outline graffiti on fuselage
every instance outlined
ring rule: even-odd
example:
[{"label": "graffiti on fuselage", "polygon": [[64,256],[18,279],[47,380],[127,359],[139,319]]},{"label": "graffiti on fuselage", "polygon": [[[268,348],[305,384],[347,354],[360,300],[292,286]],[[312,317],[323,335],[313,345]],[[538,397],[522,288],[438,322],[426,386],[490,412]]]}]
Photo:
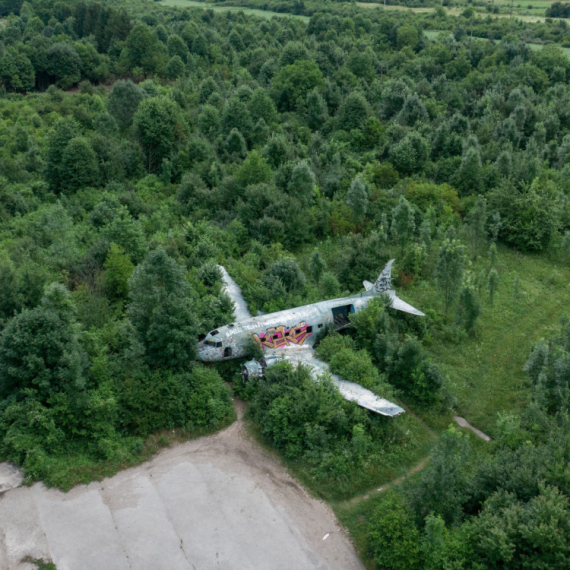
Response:
[{"label": "graffiti on fuselage", "polygon": [[256,343],[262,348],[269,348],[274,349],[286,347],[292,344],[299,346],[303,344],[312,333],[310,327],[303,321],[289,329],[283,326],[271,327],[260,333],[252,335]]}]

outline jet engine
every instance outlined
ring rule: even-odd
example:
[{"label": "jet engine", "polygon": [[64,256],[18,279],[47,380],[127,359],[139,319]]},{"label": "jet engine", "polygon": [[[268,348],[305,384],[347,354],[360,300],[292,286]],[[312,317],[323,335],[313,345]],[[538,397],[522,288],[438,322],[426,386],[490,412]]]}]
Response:
[{"label": "jet engine", "polygon": [[267,355],[258,360],[253,359],[243,364],[241,371],[242,381],[245,386],[246,381],[264,377],[265,369],[270,367],[284,360],[283,357],[278,355]]}]

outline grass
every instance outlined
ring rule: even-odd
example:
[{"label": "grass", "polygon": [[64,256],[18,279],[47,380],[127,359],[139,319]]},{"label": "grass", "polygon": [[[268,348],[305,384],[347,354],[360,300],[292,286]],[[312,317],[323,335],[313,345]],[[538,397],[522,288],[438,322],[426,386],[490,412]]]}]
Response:
[{"label": "grass", "polygon": [[[483,309],[475,335],[458,344],[440,341],[433,343],[430,348],[434,360],[448,377],[452,388],[458,400],[458,411],[472,424],[492,436],[494,432],[498,413],[505,412],[519,413],[527,400],[527,379],[523,371],[531,347],[539,338],[548,336],[556,329],[563,314],[570,306],[570,267],[554,262],[543,256],[524,255],[512,250],[499,247],[498,268],[500,279],[499,289],[493,307],[489,302],[485,291],[480,292]],[[441,307],[441,300],[433,284],[424,282],[420,286],[411,288],[404,295],[413,305],[425,309]],[[475,275],[486,272],[489,261],[483,256],[471,268]],[[520,294],[512,295],[515,277],[520,281]]]},{"label": "grass", "polygon": [[287,17],[299,19],[305,22],[309,22],[310,18],[306,16],[275,12],[258,9],[247,8],[232,6],[221,6],[198,1],[196,0],[161,0],[160,4],[165,6],[176,7],[210,9],[217,12],[225,12],[229,11],[236,12],[243,12],[244,14],[256,16],[267,19],[274,17]]}]

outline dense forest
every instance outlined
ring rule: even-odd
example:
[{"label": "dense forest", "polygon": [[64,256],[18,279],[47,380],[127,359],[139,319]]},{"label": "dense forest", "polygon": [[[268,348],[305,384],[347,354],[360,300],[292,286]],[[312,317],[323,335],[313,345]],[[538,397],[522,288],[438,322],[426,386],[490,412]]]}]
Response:
[{"label": "dense forest", "polygon": [[[426,15],[356,8],[353,4],[285,3],[290,16],[267,19],[197,8],[183,9],[135,0],[121,2],[0,0],[0,445],[0,458],[21,465],[27,479],[67,488],[142,461],[164,445],[222,427],[233,420],[230,388],[249,401],[249,419],[257,435],[276,449],[305,483],[326,499],[340,501],[372,487],[430,452],[426,469],[363,506],[339,509],[369,567],[400,569],[566,568],[570,562],[569,426],[568,421],[570,326],[564,316],[570,260],[570,60],[562,50],[570,36],[565,20],[533,23],[477,17],[470,7],[455,18],[440,8]],[[196,362],[196,342],[211,329],[232,321],[232,304],[221,288],[220,262],[239,283],[252,312],[268,312],[358,292],[394,256],[396,287],[428,315],[424,320],[394,313],[382,299],[355,316],[348,334],[324,334],[316,351],[336,372],[404,405],[409,413],[389,421],[343,400],[330,382],[313,383],[306,369],[277,365],[259,382],[241,386],[238,361],[210,368]],[[507,373],[508,395],[499,404],[483,391],[491,412],[476,416],[494,439],[485,446],[451,424],[453,411],[468,409],[462,362],[449,360],[454,352],[473,361],[481,341],[523,350],[525,358]],[[519,322],[530,334],[516,342],[507,332]],[[478,378],[467,387],[475,395]]]}]

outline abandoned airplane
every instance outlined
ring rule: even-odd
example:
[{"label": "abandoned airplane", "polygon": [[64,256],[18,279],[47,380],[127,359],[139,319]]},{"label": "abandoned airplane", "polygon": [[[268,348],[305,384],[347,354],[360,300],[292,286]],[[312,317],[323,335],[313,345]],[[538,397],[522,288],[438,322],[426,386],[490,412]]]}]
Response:
[{"label": "abandoned airplane", "polygon": [[328,373],[344,398],[374,412],[387,416],[395,416],[405,412],[402,408],[391,402],[382,398],[360,385],[331,374],[327,364],[317,359],[312,349],[318,333],[328,325],[339,331],[350,324],[349,315],[363,309],[374,296],[387,295],[394,309],[420,316],[425,315],[398,297],[391,284],[391,271],[393,259],[385,267],[374,284],[367,281],[363,283],[365,291],[348,297],[325,301],[255,317],[250,314],[240,289],[224,267],[220,266],[225,291],[234,303],[235,322],[211,331],[198,346],[200,361],[222,361],[245,356],[252,340],[264,351],[263,359],[246,362],[242,368],[243,382],[263,375],[266,368],[285,360],[295,364],[303,364],[309,368],[314,379],[318,379]]}]

